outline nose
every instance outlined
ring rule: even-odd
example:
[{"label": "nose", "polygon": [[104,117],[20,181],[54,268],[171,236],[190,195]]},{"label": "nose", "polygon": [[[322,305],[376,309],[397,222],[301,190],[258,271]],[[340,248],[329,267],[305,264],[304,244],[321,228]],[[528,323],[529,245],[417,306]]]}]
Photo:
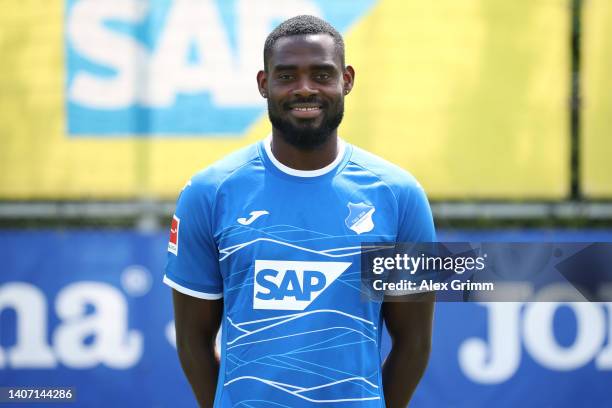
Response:
[{"label": "nose", "polygon": [[309,78],[302,78],[297,84],[297,85],[293,92],[295,97],[299,97],[306,98],[312,95],[315,95],[319,93],[318,89],[316,87]]}]

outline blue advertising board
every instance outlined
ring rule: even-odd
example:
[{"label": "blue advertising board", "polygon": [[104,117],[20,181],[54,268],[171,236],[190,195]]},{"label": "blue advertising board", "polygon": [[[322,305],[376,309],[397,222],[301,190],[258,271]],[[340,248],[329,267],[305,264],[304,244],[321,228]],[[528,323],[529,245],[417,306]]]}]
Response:
[{"label": "blue advertising board", "polygon": [[[91,407],[114,406],[187,407],[196,405],[176,355],[170,290],[161,281],[166,256],[167,232],[144,234],[133,231],[70,230],[66,231],[5,231],[0,232],[0,249],[4,263],[0,275],[0,386],[74,387],[76,394],[75,406]],[[526,407],[608,407],[612,401],[609,390],[612,379],[612,303],[564,303],[562,298],[552,302],[530,303],[511,302],[489,303],[439,303],[436,307],[433,344],[429,367],[413,398],[412,407]],[[473,241],[612,241],[612,231],[550,232],[545,231],[509,232],[442,232],[440,240]],[[384,337],[383,354],[389,351],[389,338]]]}]

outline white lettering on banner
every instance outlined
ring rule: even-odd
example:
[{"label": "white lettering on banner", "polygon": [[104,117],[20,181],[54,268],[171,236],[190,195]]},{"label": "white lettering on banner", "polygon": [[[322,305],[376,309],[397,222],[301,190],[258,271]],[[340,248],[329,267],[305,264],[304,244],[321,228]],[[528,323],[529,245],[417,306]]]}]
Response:
[{"label": "white lettering on banner", "polygon": [[67,34],[74,49],[83,56],[95,62],[113,69],[117,73],[112,76],[100,76],[81,71],[77,73],[69,90],[70,99],[82,105],[106,109],[126,107],[135,103],[144,79],[143,71],[148,58],[146,49],[139,43],[133,39],[104,27],[104,21],[114,19],[132,23],[142,21],[148,10],[148,1],[140,0],[81,0],[74,5],[67,22]]},{"label": "white lettering on banner", "polygon": [[[176,334],[175,321],[171,320],[165,327],[165,332],[166,338],[169,344],[176,349],[177,345],[176,344]],[[221,345],[222,333],[222,324],[220,326],[215,339],[215,350],[220,356],[222,349]]]},{"label": "white lettering on banner", "polygon": [[[144,101],[146,105],[160,107],[172,105],[176,94],[210,90],[215,100],[225,88],[227,77],[234,77],[236,73],[232,61],[230,45],[217,9],[213,0],[176,0],[168,14],[166,26],[160,37],[157,49],[151,60],[151,78],[158,78],[147,85]],[[187,56],[193,43],[201,57],[197,64],[187,64]]]},{"label": "white lettering on banner", "polygon": [[[524,315],[524,340],[526,349],[535,360],[543,366],[552,370],[567,371],[579,368],[589,363],[601,348],[605,339],[605,318],[604,311],[598,304],[583,302],[578,302],[582,297],[573,287],[563,284],[552,284],[538,293],[538,303],[526,308]],[[576,335],[572,345],[566,347],[560,346],[554,336],[553,321],[556,311],[563,306],[570,308],[575,316],[576,320]],[[550,302],[555,298],[563,302]],[[572,299],[577,302],[569,303]]]},{"label": "white lettering on banner", "polygon": [[[468,378],[475,382],[485,384],[497,384],[508,380],[517,372],[521,361],[521,337],[525,345],[525,349],[534,360],[546,368],[561,371],[569,371],[579,369],[594,360],[596,368],[600,370],[612,370],[612,303],[569,302],[566,295],[556,302],[546,301],[535,303],[507,302],[481,304],[487,311],[487,340],[479,338],[469,338],[460,345],[458,352],[459,366]],[[553,323],[556,312],[562,307],[567,307],[572,311],[576,319],[576,335],[571,346],[561,346],[555,337]],[[607,308],[608,319],[607,323],[608,343],[604,345],[606,334],[606,322],[604,308]]]},{"label": "white lettering on banner", "polygon": [[482,304],[487,308],[488,315],[487,336],[489,343],[479,338],[469,338],[459,347],[458,354],[459,365],[467,377],[478,383],[491,384],[500,383],[511,377],[516,371],[520,362],[521,345],[518,331],[519,315],[522,303],[503,302]]},{"label": "white lettering on banner", "polygon": [[[603,310],[597,305],[589,303],[555,303],[547,302],[536,305],[539,307],[527,307],[524,316],[524,340],[526,349],[535,360],[545,367],[553,370],[566,371],[577,369],[589,363],[601,348],[605,337],[605,319]],[[563,304],[571,309],[575,315],[577,324],[576,337],[572,345],[568,347],[561,346],[554,337],[553,320],[555,313]]]},{"label": "white lettering on banner", "polygon": [[14,368],[53,368],[57,364],[53,351],[46,342],[47,334],[47,305],[45,297],[41,290],[31,284],[19,282],[11,282],[0,286],[0,313],[6,309],[14,309],[16,313],[16,345],[5,352],[0,346],[0,369],[8,365]]},{"label": "white lettering on banner", "polygon": [[[255,85],[255,72],[262,67],[262,51],[265,38],[273,23],[300,14],[321,15],[321,11],[312,0],[270,0],[258,3],[254,13],[252,0],[238,0],[235,7],[236,52],[232,47],[215,0],[175,0],[170,6],[166,20],[151,55],[137,39],[114,31],[103,25],[110,19],[134,23],[143,22],[149,10],[149,2],[142,0],[81,0],[74,5],[68,17],[67,30],[70,43],[78,53],[92,61],[111,68],[117,72],[112,76],[99,76],[83,71],[77,72],[69,91],[71,100],[88,107],[106,109],[121,109],[139,103],[145,106],[161,108],[171,106],[179,94],[210,92],[214,104],[220,107],[250,107],[264,104]],[[200,58],[194,62],[189,60],[189,52],[193,46]]]},{"label": "white lettering on banner", "polygon": [[[115,288],[107,284],[96,282],[80,282],[69,285],[61,291],[56,303],[56,310],[59,318],[63,320],[63,324],[58,327],[53,336],[57,355],[64,364],[73,368],[87,368],[103,363],[112,368],[122,369],[131,367],[140,359],[143,347],[143,339],[142,334],[134,330],[129,330],[127,322],[127,303],[123,295]],[[96,313],[86,314],[88,304],[94,306]],[[93,336],[93,344],[85,344],[85,338]]]},{"label": "white lettering on banner", "polygon": [[[607,303],[608,309],[607,318],[608,316],[608,341],[607,345],[601,353],[597,357],[595,361],[595,365],[597,369],[603,370],[607,369],[612,371],[612,303]],[[612,284],[602,285],[600,297],[608,299],[612,298]]]},{"label": "white lettering on banner", "polygon": [[[59,292],[56,300],[55,309],[60,321],[52,336],[52,346],[47,343],[47,302],[44,293],[34,285],[23,282],[10,282],[0,286],[0,312],[6,309],[14,309],[16,313],[16,344],[4,350],[0,347],[0,368],[9,367],[17,369],[35,368],[40,369],[57,367],[58,362],[68,367],[77,369],[90,368],[100,364],[117,369],[128,369],[140,360],[143,350],[143,333],[128,328],[128,312],[127,301],[121,292],[111,285],[100,282],[79,282],[68,285]],[[89,314],[88,306],[93,307],[93,311]],[[89,337],[92,341],[86,342]]]},{"label": "white lettering on banner", "polygon": [[165,329],[166,340],[167,340],[169,344],[176,348],[176,333],[175,322],[176,321],[172,320],[170,322],[166,324]]}]

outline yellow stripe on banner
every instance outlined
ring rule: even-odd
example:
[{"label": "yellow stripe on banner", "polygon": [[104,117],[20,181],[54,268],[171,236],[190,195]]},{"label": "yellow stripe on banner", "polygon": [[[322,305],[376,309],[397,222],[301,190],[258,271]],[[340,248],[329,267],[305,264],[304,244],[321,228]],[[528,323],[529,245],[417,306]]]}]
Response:
[{"label": "yellow stripe on banner", "polygon": [[432,199],[486,198],[562,198],[567,194],[569,182],[567,112],[568,82],[568,9],[566,0],[533,1],[481,0],[438,0],[431,2],[416,0],[382,1],[369,17],[361,22],[348,37],[348,61],[356,66],[356,89],[347,102],[348,109],[342,133],[350,140],[408,169],[421,181]]},{"label": "yellow stripe on banner", "polygon": [[[569,183],[567,113],[568,79],[568,1],[446,0],[381,0],[347,35],[348,60],[357,70],[356,89],[347,99],[347,111],[340,135],[408,169],[418,177],[432,198],[564,198]],[[229,152],[265,136],[270,128],[264,116],[242,138],[169,138],[70,138],[66,132],[64,82],[63,0],[22,0],[17,7],[7,0],[0,0],[0,55],[4,56],[0,71],[0,199],[71,199],[174,198],[190,175]]]},{"label": "yellow stripe on banner", "polygon": [[583,97],[583,122],[581,138],[581,179],[584,195],[589,198],[612,198],[612,80],[610,76],[612,71],[612,3],[608,0],[584,0],[582,71]]},{"label": "yellow stripe on banner", "polygon": [[64,114],[64,63],[62,34],[63,26],[63,1],[48,1],[24,0],[17,5],[3,1],[0,16],[2,31],[0,43],[0,54],[4,56],[0,69],[0,88],[4,90],[0,103],[0,132],[2,136],[0,152],[0,199],[108,198],[132,196],[136,184],[134,168],[134,154],[130,154],[137,144],[132,140],[108,141],[84,140],[71,140],[66,136]]},{"label": "yellow stripe on banner", "polygon": [[233,139],[221,138],[205,139],[194,137],[160,139],[116,138],[72,138],[67,135],[64,107],[64,63],[63,20],[64,6],[62,1],[23,0],[18,7],[5,0],[0,3],[0,55],[4,55],[0,70],[0,87],[2,94],[0,101],[0,199],[90,199],[175,198],[187,179],[195,172],[232,151],[267,135],[271,129],[265,122],[255,125],[246,137]]}]

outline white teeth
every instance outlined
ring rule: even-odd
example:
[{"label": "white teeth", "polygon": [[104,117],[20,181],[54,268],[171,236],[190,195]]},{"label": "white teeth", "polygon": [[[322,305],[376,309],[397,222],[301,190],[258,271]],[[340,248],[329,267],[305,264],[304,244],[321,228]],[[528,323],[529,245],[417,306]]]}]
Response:
[{"label": "white teeth", "polygon": [[311,107],[305,108],[297,107],[292,109],[299,111],[312,111],[320,109],[317,107]]}]

